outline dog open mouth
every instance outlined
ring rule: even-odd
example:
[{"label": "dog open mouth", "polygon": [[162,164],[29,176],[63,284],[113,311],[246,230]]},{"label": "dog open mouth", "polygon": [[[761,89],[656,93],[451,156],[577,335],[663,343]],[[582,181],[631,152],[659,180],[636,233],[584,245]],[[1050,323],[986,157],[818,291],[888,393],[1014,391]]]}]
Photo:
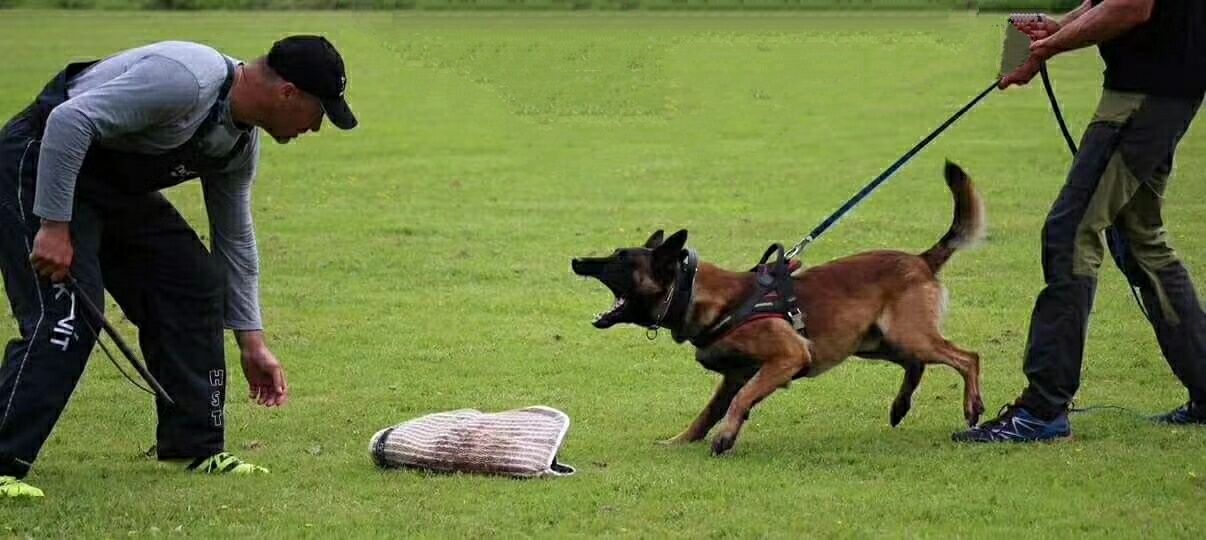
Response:
[{"label": "dog open mouth", "polygon": [[585,258],[583,259],[573,259],[572,266],[574,273],[584,278],[593,278],[601,282],[612,292],[615,297],[614,303],[608,311],[597,314],[593,324],[596,328],[605,329],[622,322],[629,302],[618,283],[619,279],[614,271],[614,261],[608,258],[597,259]]},{"label": "dog open mouth", "polygon": [[593,323],[596,328],[604,329],[615,325],[620,319],[627,305],[627,300],[623,297],[617,297],[614,304],[609,311],[598,313]]}]

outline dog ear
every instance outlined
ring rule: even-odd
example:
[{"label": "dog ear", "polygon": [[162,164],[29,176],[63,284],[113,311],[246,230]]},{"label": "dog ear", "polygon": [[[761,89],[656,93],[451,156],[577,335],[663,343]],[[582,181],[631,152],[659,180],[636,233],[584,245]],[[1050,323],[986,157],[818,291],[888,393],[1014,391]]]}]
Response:
[{"label": "dog ear", "polygon": [[664,230],[659,229],[649,237],[649,239],[645,242],[644,247],[650,249],[655,249],[663,243],[664,239]]},{"label": "dog ear", "polygon": [[678,264],[681,260],[681,254],[686,244],[687,230],[679,230],[653,250],[653,269],[655,274],[659,279],[668,280],[673,279]]},{"label": "dog ear", "polygon": [[661,242],[654,250],[654,259],[670,258],[678,261],[680,253],[686,245],[686,229],[682,229],[671,235],[665,242]]},{"label": "dog ear", "polygon": [[677,259],[679,254],[685,247],[687,240],[688,232],[684,229],[676,232],[655,248],[655,257],[670,257]]}]

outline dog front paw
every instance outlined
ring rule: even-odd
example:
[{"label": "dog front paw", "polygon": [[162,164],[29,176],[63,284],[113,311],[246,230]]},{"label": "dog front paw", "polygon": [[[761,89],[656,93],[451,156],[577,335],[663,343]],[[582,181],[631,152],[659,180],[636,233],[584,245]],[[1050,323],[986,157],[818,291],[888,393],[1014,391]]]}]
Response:
[{"label": "dog front paw", "polygon": [[712,452],[714,456],[720,456],[730,451],[735,444],[736,434],[721,434],[715,438],[712,444]]}]

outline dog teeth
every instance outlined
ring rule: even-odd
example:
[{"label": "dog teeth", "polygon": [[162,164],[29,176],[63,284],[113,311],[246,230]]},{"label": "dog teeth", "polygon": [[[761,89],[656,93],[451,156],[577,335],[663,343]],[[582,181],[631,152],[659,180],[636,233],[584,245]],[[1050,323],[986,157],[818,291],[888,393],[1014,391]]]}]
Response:
[{"label": "dog teeth", "polygon": [[596,314],[595,319],[597,321],[615,313],[624,307],[626,300],[623,298],[618,298],[615,302],[610,310],[606,312]]}]

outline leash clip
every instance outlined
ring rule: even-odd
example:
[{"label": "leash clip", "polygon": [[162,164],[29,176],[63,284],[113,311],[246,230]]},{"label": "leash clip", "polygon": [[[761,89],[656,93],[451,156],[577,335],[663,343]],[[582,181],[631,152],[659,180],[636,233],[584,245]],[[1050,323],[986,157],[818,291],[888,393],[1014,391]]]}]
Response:
[{"label": "leash clip", "polygon": [[649,341],[653,341],[657,339],[659,332],[659,327],[655,326],[647,329],[646,336]]}]

